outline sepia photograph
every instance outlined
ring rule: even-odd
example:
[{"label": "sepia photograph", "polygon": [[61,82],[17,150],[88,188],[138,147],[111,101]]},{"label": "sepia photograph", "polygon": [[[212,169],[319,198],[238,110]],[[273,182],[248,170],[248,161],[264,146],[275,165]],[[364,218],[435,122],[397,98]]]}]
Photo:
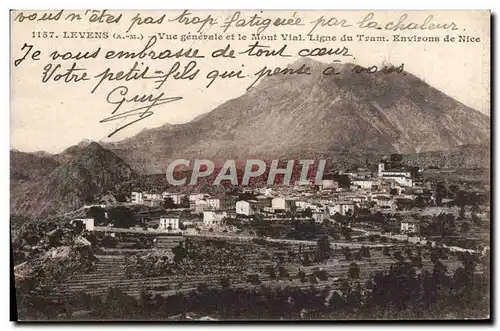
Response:
[{"label": "sepia photograph", "polygon": [[18,322],[65,322],[318,321],[491,321],[491,194],[490,11],[411,11],[223,10],[60,10],[10,10],[10,222],[11,298]]}]

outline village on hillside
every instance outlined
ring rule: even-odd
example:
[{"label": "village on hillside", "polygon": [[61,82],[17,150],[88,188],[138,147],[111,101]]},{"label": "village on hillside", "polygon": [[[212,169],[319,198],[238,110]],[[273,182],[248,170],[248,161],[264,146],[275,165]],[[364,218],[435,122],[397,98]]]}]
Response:
[{"label": "village on hillside", "polygon": [[[168,318],[179,318],[201,313],[206,319],[255,317],[319,318],[333,314],[341,307],[360,308],[376,301],[376,277],[389,276],[386,271],[394,265],[406,265],[424,281],[424,277],[444,277],[452,281],[462,272],[485,276],[489,265],[482,263],[489,257],[489,201],[481,189],[437,180],[425,172],[439,173],[440,169],[421,169],[404,165],[400,154],[393,154],[376,164],[325,175],[319,186],[313,181],[289,186],[234,187],[222,193],[180,192],[173,187],[161,192],[134,189],[120,199],[109,196],[64,215],[64,220],[32,223],[19,230],[13,241],[16,280],[18,284],[18,300],[35,301],[24,313],[45,318],[109,318],[137,306],[135,300],[151,306],[147,313],[141,308],[137,318],[165,318],[162,308],[168,307]],[[205,307],[191,297],[196,293],[198,299],[228,294],[223,291],[253,291],[251,295],[262,295],[263,286],[273,288],[289,300],[299,299],[286,291],[301,289],[303,297],[322,297],[317,306],[296,302],[276,310],[262,311],[255,307],[230,308],[234,300],[219,301],[215,306]],[[122,300],[131,300],[131,308],[121,307]],[[396,300],[378,292],[379,300]]]}]

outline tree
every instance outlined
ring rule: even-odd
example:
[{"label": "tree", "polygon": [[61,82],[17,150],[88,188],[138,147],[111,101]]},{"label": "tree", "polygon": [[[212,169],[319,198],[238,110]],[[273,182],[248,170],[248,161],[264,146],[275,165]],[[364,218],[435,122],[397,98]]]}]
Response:
[{"label": "tree", "polygon": [[208,291],[208,285],[205,283],[199,283],[197,286],[197,291],[201,293]]},{"label": "tree", "polygon": [[336,212],[333,216],[333,220],[337,222],[338,223],[342,223],[344,219],[344,216],[338,212]]},{"label": "tree", "polygon": [[415,206],[418,208],[423,208],[425,207],[427,203],[426,200],[423,195],[418,195],[415,199]]},{"label": "tree", "polygon": [[247,278],[247,282],[253,285],[257,285],[261,284],[261,282],[258,274],[249,274]]},{"label": "tree", "polygon": [[163,202],[163,208],[166,209],[171,209],[175,208],[175,205],[173,199],[170,197],[166,197]]},{"label": "tree", "polygon": [[184,247],[183,242],[179,242],[178,245],[171,249],[174,254],[174,261],[175,263],[179,263],[186,258],[187,254],[187,249]]},{"label": "tree", "polygon": [[132,226],[136,224],[135,214],[134,214],[130,209],[123,206],[119,206],[114,208],[109,211],[109,218],[111,222],[115,227],[122,228],[127,228]]},{"label": "tree", "polygon": [[446,185],[442,182],[438,182],[436,186],[435,193],[435,200],[436,206],[441,206],[442,204],[442,199],[447,197],[447,190]]},{"label": "tree", "polygon": [[395,252],[394,253],[394,258],[399,261],[403,261],[404,259],[401,251],[397,251]]},{"label": "tree", "polygon": [[463,222],[461,225],[461,232],[465,234],[469,232],[470,228],[470,224],[467,222]]},{"label": "tree", "polygon": [[275,280],[276,278],[276,273],[274,267],[270,266],[267,266],[266,270],[269,275],[270,279]]},{"label": "tree", "polygon": [[342,252],[344,256],[346,261],[347,261],[351,260],[352,257],[350,248],[346,246],[344,247],[342,247]]},{"label": "tree", "polygon": [[312,275],[309,275],[309,282],[312,284],[317,284],[318,282],[315,275],[314,274],[310,274]]},{"label": "tree", "polygon": [[93,206],[89,208],[86,213],[87,218],[94,218],[94,220],[96,224],[100,224],[104,222],[105,220],[105,210],[102,208],[97,206]]},{"label": "tree", "polygon": [[350,278],[353,279],[359,279],[360,271],[359,266],[354,262],[350,264],[349,267],[348,273]]},{"label": "tree", "polygon": [[313,214],[311,208],[307,207],[303,212],[303,216],[307,218],[311,218]]},{"label": "tree", "polygon": [[402,154],[391,154],[390,157],[391,167],[396,168],[396,167],[400,167],[402,166],[403,156]]},{"label": "tree", "polygon": [[340,189],[341,188],[350,188],[351,183],[350,179],[348,175],[340,175],[335,179],[338,181]]},{"label": "tree", "polygon": [[282,266],[280,266],[278,267],[279,277],[281,278],[285,278],[289,276],[289,274],[287,270],[287,269]]},{"label": "tree", "polygon": [[48,236],[48,239],[50,247],[57,247],[61,245],[62,236],[63,234],[62,230],[58,229]]},{"label": "tree", "polygon": [[314,272],[315,275],[319,280],[324,281],[328,280],[328,275],[325,270],[321,269],[322,270],[318,270]]},{"label": "tree", "polygon": [[384,246],[383,249],[383,255],[386,256],[390,256],[390,253],[389,246]]},{"label": "tree", "polygon": [[189,197],[186,195],[184,195],[181,200],[181,207],[185,208],[189,208],[190,204]]},{"label": "tree", "polygon": [[317,246],[318,250],[322,253],[329,253],[330,251],[330,243],[328,237],[329,236],[324,235],[320,237],[317,242]]},{"label": "tree", "polygon": [[74,227],[73,232],[74,236],[76,236],[80,235],[84,231],[85,227],[82,221],[77,221],[74,223]]},{"label": "tree", "polygon": [[308,253],[307,252],[303,252],[303,256],[302,263],[303,266],[310,266],[312,264]]},{"label": "tree", "polygon": [[465,218],[465,208],[466,207],[462,206],[460,208],[459,214],[459,218],[460,220],[464,220]]},{"label": "tree", "polygon": [[422,257],[419,255],[416,256],[412,256],[411,259],[410,257],[412,266],[418,268],[422,268],[423,266]]},{"label": "tree", "polygon": [[297,274],[297,278],[300,279],[301,282],[304,283],[306,278],[305,272],[304,271],[299,269],[298,273]]},{"label": "tree", "polygon": [[141,288],[141,290],[139,296],[138,304],[143,310],[147,311],[151,302],[151,300],[150,295],[146,292],[144,288]]},{"label": "tree", "polygon": [[224,276],[226,277],[221,278],[220,283],[223,289],[224,288],[229,288],[230,286],[230,277],[228,276]]},{"label": "tree", "polygon": [[103,247],[108,248],[115,248],[117,243],[117,239],[110,236],[106,235],[102,240],[102,242],[101,243]]},{"label": "tree", "polygon": [[475,212],[472,212],[471,215],[471,219],[473,223],[477,226],[480,226],[482,222],[481,221],[481,220]]},{"label": "tree", "polygon": [[123,193],[119,193],[115,195],[114,194],[114,198],[115,198],[117,202],[127,202],[127,196]]},{"label": "tree", "polygon": [[364,257],[369,258],[370,256],[370,248],[366,246],[362,245],[360,249],[360,253],[361,257]]},{"label": "tree", "polygon": [[350,228],[347,226],[342,226],[341,230],[342,234],[344,237],[346,241],[350,241],[351,237],[351,232],[352,232],[351,228]]},{"label": "tree", "polygon": [[346,303],[348,307],[357,308],[359,308],[361,304],[362,299],[362,295],[361,292],[362,292],[360,283],[358,281],[356,288],[350,292],[350,293],[347,297]]}]

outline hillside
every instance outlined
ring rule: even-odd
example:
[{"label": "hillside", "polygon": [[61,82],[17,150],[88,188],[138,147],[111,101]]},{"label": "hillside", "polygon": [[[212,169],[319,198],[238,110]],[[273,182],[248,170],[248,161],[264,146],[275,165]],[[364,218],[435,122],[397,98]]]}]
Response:
[{"label": "hillside", "polygon": [[136,173],[120,158],[110,151],[105,149],[93,141],[85,147],[69,160],[57,167],[45,177],[28,180],[18,183],[18,187],[11,190],[11,213],[35,216],[41,216],[76,209],[82,206],[85,202],[123,182],[136,177]]},{"label": "hillside", "polygon": [[489,168],[491,157],[489,144],[476,144],[474,145],[464,145],[456,147],[446,151],[434,151],[419,153],[404,155],[404,162],[412,166],[446,168]]},{"label": "hillside", "polygon": [[49,155],[37,153],[28,153],[12,150],[10,153],[10,176],[11,184],[21,180],[36,180],[48,175],[61,164],[58,161]]},{"label": "hillside", "polygon": [[185,124],[171,125],[144,131],[135,136],[116,143],[106,145],[135,169],[143,173],[158,173],[164,171],[171,160],[179,158],[206,158],[218,161],[235,158],[245,159],[252,158],[272,159],[277,158],[331,158],[334,163],[357,158],[356,162],[397,152],[407,154],[432,151],[449,150],[464,144],[483,144],[488,142],[490,133],[489,117],[462,104],[430,86],[422,80],[409,73],[396,73],[356,74],[352,72],[353,64],[338,65],[339,75],[327,76],[320,74],[325,64],[313,60],[303,59],[289,66],[295,68],[305,65],[313,68],[313,75],[269,76],[242,96],[224,103],[212,111]]}]

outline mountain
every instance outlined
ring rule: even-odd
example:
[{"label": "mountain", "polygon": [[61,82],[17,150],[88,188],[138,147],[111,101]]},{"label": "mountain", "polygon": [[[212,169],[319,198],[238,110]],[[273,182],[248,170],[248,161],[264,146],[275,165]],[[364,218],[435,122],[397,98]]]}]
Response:
[{"label": "mountain", "polygon": [[[136,174],[123,160],[97,143],[91,142],[66,162],[59,165],[43,177],[34,177],[16,181],[11,187],[11,214],[18,214],[36,216],[52,215],[57,213],[76,209],[80,207],[87,201],[113,188],[118,184],[136,178]],[[11,169],[13,168],[11,159]]]},{"label": "mountain", "polygon": [[92,141],[87,139],[85,139],[76,145],[71,146],[67,148],[62,152],[58,154],[53,155],[52,157],[60,163],[64,163],[71,159],[78,154],[89,145],[93,142]]},{"label": "mountain", "polygon": [[446,151],[434,151],[404,155],[404,163],[413,166],[426,167],[433,166],[439,168],[485,168],[489,167],[491,158],[489,144],[477,144],[473,145],[462,145]]},{"label": "mountain", "polygon": [[48,175],[61,164],[58,161],[48,154],[43,154],[38,152],[34,153],[28,153],[12,150],[10,153],[10,178],[11,182],[15,182],[19,180],[36,180]]},{"label": "mountain", "polygon": [[171,160],[182,158],[206,158],[219,161],[236,158],[244,159],[253,158],[271,159],[280,158],[329,158],[334,162],[348,161],[355,157],[358,161],[398,152],[408,154],[433,151],[450,150],[464,144],[484,144],[489,141],[490,133],[489,117],[468,107],[430,86],[426,82],[407,72],[397,73],[378,72],[373,74],[353,72],[354,64],[334,64],[337,75],[326,76],[321,73],[327,65],[313,60],[301,59],[288,67],[296,69],[302,66],[312,67],[312,75],[279,75],[267,77],[242,96],[224,103],[208,113],[198,117],[186,124],[172,125],[144,131],[133,137],[106,146],[122,158],[136,170],[145,173],[163,172]]}]

